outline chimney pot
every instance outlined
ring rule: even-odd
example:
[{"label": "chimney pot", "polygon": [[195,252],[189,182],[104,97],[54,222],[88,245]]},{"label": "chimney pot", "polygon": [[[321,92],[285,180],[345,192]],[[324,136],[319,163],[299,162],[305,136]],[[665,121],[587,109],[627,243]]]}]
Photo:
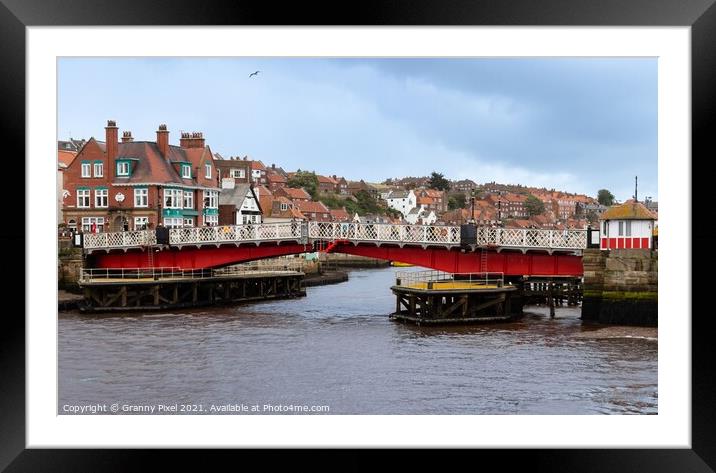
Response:
[{"label": "chimney pot", "polygon": [[118,130],[116,126],[116,122],[113,120],[108,120],[107,123],[105,140],[106,142],[106,153],[108,160],[108,164],[113,167],[114,160],[117,156],[118,152]]},{"label": "chimney pot", "polygon": [[169,142],[168,144],[169,136],[169,132],[165,124],[160,124],[158,128],[157,135],[157,140],[156,142],[159,149],[163,156],[163,157],[168,158]]}]

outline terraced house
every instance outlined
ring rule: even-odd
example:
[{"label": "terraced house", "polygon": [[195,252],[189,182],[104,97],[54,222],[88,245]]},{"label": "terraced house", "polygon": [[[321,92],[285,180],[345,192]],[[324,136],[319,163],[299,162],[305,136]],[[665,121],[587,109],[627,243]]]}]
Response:
[{"label": "terraced house", "polygon": [[120,143],[116,123],[110,119],[105,127],[105,142],[92,138],[87,141],[64,173],[63,218],[68,227],[86,231],[121,231],[154,228],[160,223],[167,227],[218,225],[219,207],[219,195],[218,174],[213,162],[213,156],[201,133],[182,133],[179,146],[169,144],[169,129],[161,124],[156,132],[156,141],[134,141],[130,131],[124,131]]}]

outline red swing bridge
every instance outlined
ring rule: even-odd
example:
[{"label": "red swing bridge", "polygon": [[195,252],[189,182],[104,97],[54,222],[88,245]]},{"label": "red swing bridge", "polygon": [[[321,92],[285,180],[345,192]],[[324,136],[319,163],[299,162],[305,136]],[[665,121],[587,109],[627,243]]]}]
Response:
[{"label": "red swing bridge", "polygon": [[85,255],[85,269],[134,269],[175,268],[181,270],[210,270],[241,263],[280,256],[319,251],[348,254],[406,263],[450,273],[501,273],[506,277],[582,277],[582,252],[587,246],[587,230],[506,229],[467,225],[455,226],[345,223],[335,222],[286,222],[222,226],[182,228],[84,234],[81,242]]}]

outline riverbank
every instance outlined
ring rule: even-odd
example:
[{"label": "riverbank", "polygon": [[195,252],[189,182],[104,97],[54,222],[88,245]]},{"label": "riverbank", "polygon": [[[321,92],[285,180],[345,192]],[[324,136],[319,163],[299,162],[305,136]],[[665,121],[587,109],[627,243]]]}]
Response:
[{"label": "riverbank", "polygon": [[58,292],[58,310],[61,311],[77,310],[79,307],[79,305],[83,299],[83,295],[79,294],[72,293],[65,290],[59,289]]}]

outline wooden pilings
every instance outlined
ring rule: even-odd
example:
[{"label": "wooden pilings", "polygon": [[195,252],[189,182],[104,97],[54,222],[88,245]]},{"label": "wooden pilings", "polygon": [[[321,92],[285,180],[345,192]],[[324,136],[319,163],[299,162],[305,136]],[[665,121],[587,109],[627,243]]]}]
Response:
[{"label": "wooden pilings", "polygon": [[530,278],[521,282],[522,294],[525,300],[525,304],[547,304],[551,309],[551,316],[553,316],[553,311],[555,306],[577,306],[582,302],[583,292],[583,284],[580,278]]},{"label": "wooden pilings", "polygon": [[230,304],[242,302],[268,299],[289,298],[305,296],[305,290],[302,285],[303,273],[290,274],[268,274],[221,277],[156,280],[134,280],[104,282],[100,280],[83,284],[85,299],[79,310],[86,312],[101,312],[164,309],[211,305]]}]

